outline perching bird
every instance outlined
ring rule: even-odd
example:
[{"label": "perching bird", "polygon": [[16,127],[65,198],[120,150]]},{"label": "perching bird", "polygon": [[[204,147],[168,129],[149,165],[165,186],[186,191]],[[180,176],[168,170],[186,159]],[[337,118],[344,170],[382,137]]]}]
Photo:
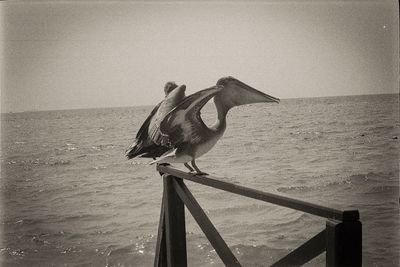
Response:
[{"label": "perching bird", "polygon": [[[195,160],[209,151],[222,136],[226,128],[226,116],[228,111],[233,107],[246,104],[264,102],[274,102],[279,103],[279,99],[266,94],[259,91],[232,77],[226,77],[218,80],[216,86],[202,90],[187,97],[176,107],[167,114],[160,125],[160,130],[161,134],[155,142],[161,145],[171,147],[171,149],[159,158],[150,163],[183,163],[192,172],[199,174],[206,174],[197,167]],[[218,115],[215,124],[209,128],[201,119],[200,112],[201,108],[214,96],[214,101]],[[192,167],[187,163],[191,161]]]},{"label": "perching bird", "polygon": [[166,114],[185,98],[185,92],[186,86],[182,85],[178,87],[174,82],[169,82],[164,85],[165,99],[158,104],[152,111],[139,130],[133,143],[125,152],[126,156],[130,159],[137,157],[155,158],[159,157],[169,150],[170,148],[155,143],[154,140],[159,139],[160,132],[159,131],[160,124]]}]

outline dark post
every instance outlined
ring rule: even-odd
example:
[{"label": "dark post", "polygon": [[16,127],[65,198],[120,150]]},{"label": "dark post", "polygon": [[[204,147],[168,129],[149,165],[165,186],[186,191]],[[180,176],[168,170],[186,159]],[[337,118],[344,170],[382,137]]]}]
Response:
[{"label": "dark post", "polygon": [[165,201],[164,205],[165,217],[164,216],[165,222],[166,243],[167,255],[167,263],[168,267],[183,266],[187,266],[186,236],[185,223],[185,212],[184,205],[182,201],[177,194],[174,188],[173,183],[173,179],[180,180],[182,179],[168,175],[164,175],[164,185]]},{"label": "dark post", "polygon": [[159,223],[159,224],[156,247],[155,252],[155,256],[154,267],[167,267],[166,245],[165,221],[165,193],[164,191],[162,199],[160,216]]},{"label": "dark post", "polygon": [[326,266],[330,267],[337,266],[353,266],[357,267],[362,265],[362,227],[361,222],[357,220],[347,221],[342,221],[328,220],[326,224]]}]

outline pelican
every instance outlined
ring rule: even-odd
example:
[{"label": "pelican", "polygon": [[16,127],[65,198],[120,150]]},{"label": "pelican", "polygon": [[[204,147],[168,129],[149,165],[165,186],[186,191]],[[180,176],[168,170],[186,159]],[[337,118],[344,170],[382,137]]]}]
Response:
[{"label": "pelican", "polygon": [[153,158],[154,159],[162,155],[170,149],[170,148],[155,143],[154,140],[158,139],[160,134],[159,129],[160,124],[166,114],[170,111],[180,102],[185,98],[185,92],[186,86],[184,85],[179,86],[173,82],[167,82],[164,87],[165,97],[152,111],[139,130],[133,143],[125,152],[126,158],[131,159],[137,157]]},{"label": "pelican", "polygon": [[[226,127],[226,116],[228,111],[232,108],[236,106],[253,103],[268,102],[274,102],[279,103],[279,99],[261,92],[238,80],[230,76],[219,79],[215,86],[202,90],[187,97],[164,117],[160,125],[160,134],[155,143],[172,148],[156,160],[153,161],[149,164],[160,163],[182,163],[193,173],[200,175],[207,175],[199,169],[195,162],[195,160],[212,149],[217,142],[224,134]],[[209,127],[201,120],[200,112],[203,106],[213,97],[217,112],[217,119],[213,126]],[[192,166],[188,164],[190,162]]]}]

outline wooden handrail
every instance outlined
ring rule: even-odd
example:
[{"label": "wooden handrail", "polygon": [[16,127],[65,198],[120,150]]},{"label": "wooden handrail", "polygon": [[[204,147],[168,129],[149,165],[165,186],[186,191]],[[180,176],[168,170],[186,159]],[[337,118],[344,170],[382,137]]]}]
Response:
[{"label": "wooden handrail", "polygon": [[167,166],[158,165],[157,170],[162,173],[164,186],[154,266],[159,267],[187,266],[184,205],[188,209],[226,266],[241,266],[236,258],[184,183],[183,179],[240,195],[323,217],[328,218],[325,229],[276,262],[271,266],[297,266],[302,265],[326,251],[326,263],[327,267],[340,266],[361,266],[362,260],[362,228],[358,210],[351,210],[343,211],[275,194],[269,193],[222,181],[214,177],[193,175]]},{"label": "wooden handrail", "polygon": [[358,210],[349,210],[343,211],[295,199],[271,193],[265,192],[226,182],[211,176],[200,176],[188,173],[166,166],[158,165],[156,169],[160,172],[172,175],[184,179],[201,184],[233,193],[267,202],[281,206],[301,211],[318,216],[343,221],[359,220],[359,214]]}]

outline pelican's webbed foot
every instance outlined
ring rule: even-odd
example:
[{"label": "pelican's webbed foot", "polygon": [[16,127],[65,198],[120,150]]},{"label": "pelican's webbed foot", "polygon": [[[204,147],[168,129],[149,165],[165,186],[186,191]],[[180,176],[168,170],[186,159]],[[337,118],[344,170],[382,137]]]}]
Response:
[{"label": "pelican's webbed foot", "polygon": [[210,174],[201,171],[197,171],[193,170],[194,171],[190,171],[189,173],[195,175],[201,175],[199,176],[204,175],[208,175]]},{"label": "pelican's webbed foot", "polygon": [[200,172],[196,171],[194,172],[193,173],[193,174],[203,176],[203,175],[207,175],[209,174],[201,171]]}]

